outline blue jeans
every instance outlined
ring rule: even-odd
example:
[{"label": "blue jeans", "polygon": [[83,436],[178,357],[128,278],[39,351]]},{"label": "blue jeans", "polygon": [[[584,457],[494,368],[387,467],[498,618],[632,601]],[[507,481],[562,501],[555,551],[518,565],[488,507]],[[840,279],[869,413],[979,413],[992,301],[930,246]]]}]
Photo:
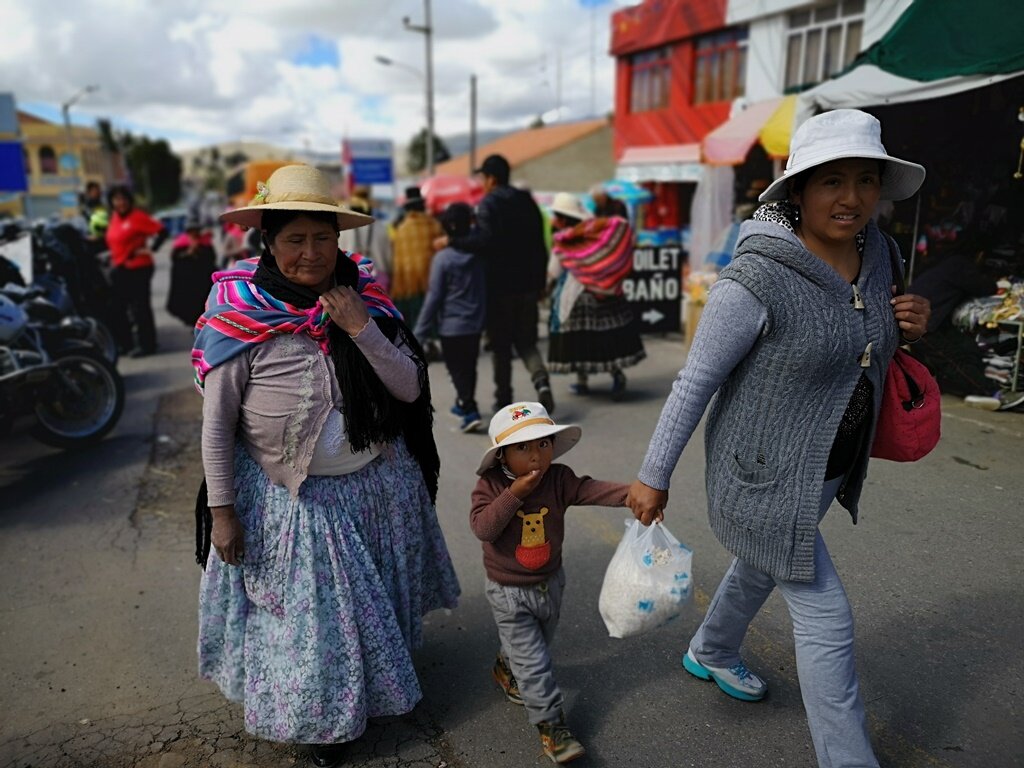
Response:
[{"label": "blue jeans", "polygon": [[[729,667],[741,662],[739,649],[750,623],[772,591],[777,587],[785,599],[792,619],[799,683],[814,747],[820,768],[879,768],[868,735],[855,666],[853,617],[845,592],[819,530],[815,544],[815,580],[809,583],[778,580],[738,559],[734,559],[717,590],[703,622],[690,642],[690,650],[700,663],[713,667]],[[824,483],[819,511],[820,522],[837,493],[842,477]]]}]

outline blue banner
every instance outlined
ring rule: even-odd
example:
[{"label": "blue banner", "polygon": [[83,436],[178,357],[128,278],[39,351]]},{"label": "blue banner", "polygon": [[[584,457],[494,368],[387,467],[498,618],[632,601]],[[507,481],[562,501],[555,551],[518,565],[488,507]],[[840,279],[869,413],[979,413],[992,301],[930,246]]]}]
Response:
[{"label": "blue banner", "polygon": [[25,166],[21,141],[1,141],[0,146],[0,192],[28,192],[28,178]]},{"label": "blue banner", "polygon": [[393,182],[393,163],[391,158],[371,157],[364,158],[353,157],[351,163],[351,174],[356,183],[363,184],[388,184]]}]

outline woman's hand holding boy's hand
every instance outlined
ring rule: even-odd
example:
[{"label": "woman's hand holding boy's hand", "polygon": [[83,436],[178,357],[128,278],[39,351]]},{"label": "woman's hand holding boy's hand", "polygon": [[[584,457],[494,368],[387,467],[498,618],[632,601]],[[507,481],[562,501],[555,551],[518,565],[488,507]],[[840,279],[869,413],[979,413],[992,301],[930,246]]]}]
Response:
[{"label": "woman's hand holding boy's hand", "polygon": [[654,522],[664,520],[664,508],[668,500],[668,491],[656,489],[648,486],[639,480],[635,480],[631,486],[625,503],[632,511],[636,519],[646,526]]},{"label": "woman's hand holding boy's hand", "polygon": [[513,482],[509,489],[512,494],[521,500],[525,500],[537,487],[543,477],[543,473],[538,470],[532,470],[528,473],[518,477]]}]

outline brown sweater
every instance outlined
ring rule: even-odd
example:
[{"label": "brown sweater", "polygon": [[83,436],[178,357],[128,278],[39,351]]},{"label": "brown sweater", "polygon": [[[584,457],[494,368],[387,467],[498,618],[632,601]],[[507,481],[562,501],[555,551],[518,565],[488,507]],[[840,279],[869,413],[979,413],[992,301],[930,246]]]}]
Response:
[{"label": "brown sweater", "polygon": [[489,579],[506,586],[527,586],[543,582],[561,568],[565,510],[572,505],[624,507],[629,485],[597,480],[587,476],[577,477],[568,466],[553,463],[536,489],[523,501],[510,492],[511,483],[497,466],[489,470],[479,479],[473,492],[470,522],[473,532],[483,543],[484,566]]}]

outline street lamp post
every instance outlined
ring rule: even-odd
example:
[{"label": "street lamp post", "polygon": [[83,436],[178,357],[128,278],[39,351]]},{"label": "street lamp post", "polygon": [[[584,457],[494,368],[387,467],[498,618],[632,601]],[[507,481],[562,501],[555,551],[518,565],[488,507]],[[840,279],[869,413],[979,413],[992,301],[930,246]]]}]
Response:
[{"label": "street lamp post", "polygon": [[425,35],[426,78],[426,100],[427,122],[426,149],[427,176],[432,176],[434,172],[434,120],[433,87],[432,45],[431,0],[424,0],[425,20],[424,25],[413,25],[408,17],[403,17],[403,24],[406,30],[417,32]]},{"label": "street lamp post", "polygon": [[61,105],[63,120],[66,134],[67,152],[72,159],[73,164],[72,171],[72,189],[75,194],[79,192],[80,180],[79,167],[80,163],[77,153],[70,118],[70,108],[87,94],[95,92],[100,89],[98,85],[87,85]]}]

